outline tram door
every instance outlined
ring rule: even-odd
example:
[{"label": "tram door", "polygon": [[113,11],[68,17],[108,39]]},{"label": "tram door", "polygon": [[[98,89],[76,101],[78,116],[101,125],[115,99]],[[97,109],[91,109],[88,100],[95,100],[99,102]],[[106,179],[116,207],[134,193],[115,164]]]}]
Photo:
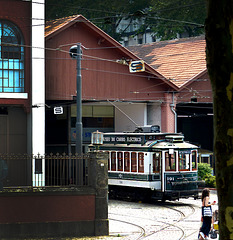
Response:
[{"label": "tram door", "polygon": [[160,180],[156,183],[158,184],[156,188],[156,189],[160,190],[158,189],[162,190],[161,178],[162,176],[162,161],[161,163],[162,156],[162,152],[155,152],[153,155],[153,173],[159,176],[157,177],[159,178],[155,178]]},{"label": "tram door", "polygon": [[8,143],[7,138],[7,116],[0,116],[0,153],[7,153],[7,141]]}]

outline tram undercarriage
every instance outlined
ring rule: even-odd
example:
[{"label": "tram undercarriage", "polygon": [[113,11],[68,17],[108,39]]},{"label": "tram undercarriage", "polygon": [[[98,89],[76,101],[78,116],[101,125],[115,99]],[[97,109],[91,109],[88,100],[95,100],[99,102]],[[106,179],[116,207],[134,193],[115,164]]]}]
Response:
[{"label": "tram undercarriage", "polygon": [[171,201],[178,200],[181,198],[186,198],[193,197],[194,199],[198,199],[199,197],[199,191],[197,190],[189,191],[191,190],[185,191],[168,191],[164,192],[156,190],[152,190],[147,188],[132,188],[124,186],[117,186],[109,185],[109,198],[112,199],[120,199],[132,201],[139,201],[148,202],[152,200],[159,200],[163,201],[163,202],[167,200]]}]

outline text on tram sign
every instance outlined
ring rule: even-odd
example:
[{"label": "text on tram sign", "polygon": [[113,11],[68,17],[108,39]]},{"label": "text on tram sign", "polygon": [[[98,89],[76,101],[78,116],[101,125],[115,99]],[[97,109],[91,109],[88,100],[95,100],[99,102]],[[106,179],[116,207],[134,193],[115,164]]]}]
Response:
[{"label": "text on tram sign", "polygon": [[141,143],[143,140],[141,136],[104,136],[104,142],[113,143]]}]

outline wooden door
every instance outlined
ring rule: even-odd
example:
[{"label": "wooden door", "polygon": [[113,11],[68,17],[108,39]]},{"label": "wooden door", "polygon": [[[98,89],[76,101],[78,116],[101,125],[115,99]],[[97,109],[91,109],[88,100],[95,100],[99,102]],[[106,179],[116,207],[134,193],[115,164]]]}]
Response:
[{"label": "wooden door", "polygon": [[0,153],[7,153],[8,143],[8,131],[7,116],[3,115],[1,116],[0,114]]}]

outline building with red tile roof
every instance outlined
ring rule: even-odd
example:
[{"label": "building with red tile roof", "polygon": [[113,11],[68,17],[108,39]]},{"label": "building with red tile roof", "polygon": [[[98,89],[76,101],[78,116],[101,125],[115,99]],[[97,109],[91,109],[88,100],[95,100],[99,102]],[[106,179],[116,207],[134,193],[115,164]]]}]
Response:
[{"label": "building with red tile roof", "polygon": [[[206,44],[204,36],[171,40],[139,45],[128,47],[128,49],[151,66],[168,80],[177,86],[178,90],[175,95],[176,97],[176,111],[178,118],[178,131],[182,131],[190,141],[198,143],[208,149],[213,150],[213,121],[212,116],[213,112],[212,105],[212,90],[210,81],[207,70],[206,61],[206,51],[205,53]],[[208,135],[208,139],[204,137]]]},{"label": "building with red tile roof", "polygon": [[[139,45],[128,47],[128,49],[146,62],[157,71],[167,79],[179,88],[178,102],[189,102],[193,96],[200,102],[212,102],[211,86],[209,80],[207,73],[205,50],[206,44],[204,35],[198,37],[188,38],[157,42],[143,45]],[[195,83],[198,81],[198,84]]]},{"label": "building with red tile roof", "polygon": [[[189,116],[211,113],[212,109],[212,98],[211,87],[206,68],[205,53],[205,41],[204,36],[145,44],[125,48],[111,37],[81,15],[77,15],[46,22],[45,30],[46,48],[46,99],[50,103],[72,101],[76,93],[76,61],[70,60],[69,49],[73,43],[81,42],[83,47],[82,72],[82,91],[83,107],[88,117],[87,108],[94,108],[102,106],[112,106],[114,110],[113,118],[114,124],[111,129],[117,131],[131,131],[136,124],[144,125],[153,124],[161,125],[161,131],[176,131],[176,125],[179,131],[185,133],[190,130],[190,124],[185,122],[185,118],[180,119],[181,115]],[[145,73],[130,74],[128,64],[131,60],[145,60]],[[212,127],[208,120],[203,126],[206,130],[206,125]],[[119,64],[119,60],[125,61],[126,65]],[[201,123],[193,123],[198,129]],[[199,137],[194,137],[194,141],[199,142]],[[128,119],[134,119],[134,124]],[[51,123],[51,129],[56,126]],[[211,108],[207,112],[206,107]],[[71,107],[71,118],[73,113]],[[189,136],[194,134],[186,134]],[[189,140],[193,140],[192,136]]]},{"label": "building with red tile roof", "polygon": [[191,80],[195,77],[200,73],[206,70],[205,49],[206,45],[204,36],[199,36],[201,37],[188,38],[157,42],[153,43],[142,45],[131,46],[127,48],[146,62],[155,69],[167,79],[174,83],[178,87],[180,88]]},{"label": "building with red tile roof", "polygon": [[[172,107],[170,105],[174,102],[173,95],[179,88],[145,61],[145,72],[130,73],[129,62],[141,59],[81,15],[77,15],[46,22],[45,30],[46,52],[46,98],[48,106],[53,106],[58,103],[63,105],[69,115],[63,118],[63,123],[54,116],[51,109],[47,109],[48,119],[47,143],[51,146],[64,146],[64,151],[67,151],[67,135],[71,135],[71,144],[73,141],[73,119],[75,119],[76,113],[74,109],[75,105],[76,89],[76,66],[77,62],[71,59],[69,53],[70,47],[78,43],[82,43],[82,58],[81,62],[83,113],[83,123],[84,139],[89,145],[90,136],[90,132],[98,129],[100,131],[134,131],[136,126],[149,125],[159,125],[163,132],[175,132],[175,115]],[[68,124],[71,124],[71,133],[67,132]],[[56,133],[56,129],[62,129],[58,137]]]}]

